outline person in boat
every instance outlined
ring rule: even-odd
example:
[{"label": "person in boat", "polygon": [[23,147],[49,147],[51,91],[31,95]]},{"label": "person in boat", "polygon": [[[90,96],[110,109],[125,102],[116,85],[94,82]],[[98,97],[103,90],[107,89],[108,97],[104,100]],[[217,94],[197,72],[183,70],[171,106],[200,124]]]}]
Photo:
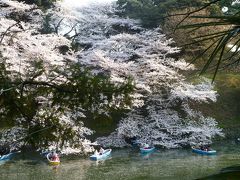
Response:
[{"label": "person in boat", "polygon": [[198,149],[203,150],[204,150],[204,146],[202,145],[200,145]]},{"label": "person in boat", "polygon": [[54,151],[51,155],[51,160],[54,161],[59,161],[60,160],[58,154],[55,152]]},{"label": "person in boat", "polygon": [[211,151],[211,149],[209,145],[206,146],[206,151]]},{"label": "person in boat", "polygon": [[101,147],[99,151],[99,154],[102,155],[104,151],[105,150]]},{"label": "person in boat", "polygon": [[202,145],[197,149],[199,149],[203,151],[210,151],[210,146],[208,144],[207,146],[205,145],[206,146]]},{"label": "person in boat", "polygon": [[145,143],[143,147],[145,149],[149,149],[150,146],[146,143]]}]

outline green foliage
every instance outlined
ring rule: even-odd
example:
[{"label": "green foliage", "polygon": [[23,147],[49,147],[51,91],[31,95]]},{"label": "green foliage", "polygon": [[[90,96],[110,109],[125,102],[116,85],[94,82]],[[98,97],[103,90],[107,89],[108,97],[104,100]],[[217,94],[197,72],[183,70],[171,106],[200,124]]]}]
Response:
[{"label": "green foliage", "polygon": [[50,8],[52,6],[53,2],[56,2],[56,0],[17,0],[21,2],[22,1],[28,4],[35,4],[41,7],[46,8]]},{"label": "green foliage", "polygon": [[[235,139],[239,137],[240,117],[240,113],[239,109],[240,105],[240,77],[239,73],[233,73],[219,72],[218,76],[216,78],[214,83],[215,87],[219,94],[217,102],[206,104],[200,104],[198,103],[192,104],[192,107],[196,109],[201,111],[205,116],[210,116],[218,120],[218,125],[223,128],[223,130],[226,136],[226,138],[231,138]],[[213,76],[210,74],[205,74],[206,77],[210,78]],[[197,75],[195,78],[198,79]]]},{"label": "green foliage", "polygon": [[[168,15],[169,14],[175,11],[192,8],[199,8],[204,6],[210,2],[212,2],[213,1],[205,0],[197,0],[193,1],[185,0],[118,0],[117,2],[120,7],[124,9],[123,15],[128,16],[135,19],[139,19],[142,20],[143,25],[147,27],[154,27],[164,23],[165,19]],[[221,7],[224,6],[231,7],[231,2],[228,0],[219,0],[219,1],[215,3],[211,6],[207,7],[209,11],[212,15],[219,15],[221,12]],[[236,9],[239,7],[235,8]]]},{"label": "green foliage", "polygon": [[124,9],[124,10],[123,14],[132,18],[142,20],[142,24],[146,27],[154,27],[163,23],[165,18],[168,13],[176,9],[190,7],[198,7],[203,4],[203,0],[198,0],[194,1],[184,0],[178,1],[180,0],[118,0],[117,2],[120,7]]},{"label": "green foliage", "polygon": [[55,31],[52,25],[51,24],[51,14],[48,14],[44,16],[42,28],[40,30],[41,33],[44,34],[50,34],[54,32],[55,32]]},{"label": "green foliage", "polygon": [[231,4],[235,1],[224,0],[222,0],[218,2],[218,6],[223,7],[227,7],[228,9],[229,10],[225,13],[223,14],[227,15],[230,14],[228,15],[234,14],[238,12],[240,8],[240,4],[238,3],[233,5]]},{"label": "green foliage", "polygon": [[[213,29],[213,32],[207,32],[193,37],[193,43],[188,44],[190,50],[193,46],[198,49],[203,51],[196,56],[192,61],[194,63],[199,59],[204,59],[204,56],[210,56],[202,69],[201,74],[209,70],[214,70],[213,81],[219,69],[223,69],[230,66],[237,64],[240,60],[239,52],[240,40],[239,34],[240,30],[240,17],[239,4],[232,6],[232,1],[224,0],[211,0],[213,1],[204,0],[193,1],[185,0],[117,0],[120,7],[124,9],[123,14],[132,18],[141,19],[144,26],[149,27],[153,27],[164,23],[164,17],[167,17],[178,16],[180,20],[174,25],[180,29],[185,29],[185,33],[199,32],[203,28],[210,30]],[[222,14],[221,8],[225,6],[228,7],[228,11]],[[203,10],[207,10],[205,15],[195,14]],[[186,13],[175,14],[173,13],[181,10],[185,10]],[[185,19],[191,19],[191,23],[184,24]],[[229,43],[233,45],[233,47],[228,47]],[[228,30],[220,27],[229,27]],[[189,49],[186,45],[184,49]],[[202,23],[198,21],[202,19]],[[179,23],[182,26],[179,28]],[[177,44],[181,46],[183,44]]]},{"label": "green foliage", "polygon": [[[63,105],[66,106],[66,105],[71,109],[80,105],[81,103],[81,107],[87,110],[92,113],[97,113],[98,109],[95,107],[99,107],[103,102],[102,96],[106,96],[108,101],[111,102],[115,96],[121,95],[125,96],[125,100],[129,98],[129,94],[134,91],[133,87],[131,80],[126,80],[126,84],[118,85],[111,83],[109,78],[105,75],[92,75],[89,71],[84,68],[84,71],[81,66],[77,64],[72,64],[64,69],[64,73],[57,70],[59,74],[63,75],[68,81],[67,83],[63,83],[58,85],[58,89],[55,89],[53,103],[56,103],[61,106]],[[112,108],[108,105],[110,104],[106,104],[100,108],[102,108],[107,111]],[[122,107],[125,105],[131,105],[126,103],[126,101],[122,103]],[[68,102],[71,98],[72,102]]]},{"label": "green foliage", "polygon": [[[70,63],[63,69],[57,66],[52,66],[50,69],[46,70],[42,60],[37,59],[28,63],[30,68],[25,73],[25,77],[21,77],[18,72],[11,71],[7,71],[6,64],[2,59],[0,66],[0,88],[2,92],[0,96],[1,121],[11,121],[13,125],[16,125],[27,129],[28,135],[25,141],[37,148],[47,147],[50,142],[56,142],[59,147],[63,146],[67,141],[74,145],[79,144],[78,141],[83,136],[73,128],[75,126],[82,127],[83,125],[82,121],[86,118],[80,117],[75,119],[70,116],[69,118],[74,121],[74,125],[61,122],[61,116],[77,112],[79,108],[89,118],[94,119],[98,119],[107,115],[123,109],[127,106],[131,106],[131,99],[130,95],[133,91],[134,87],[131,79],[127,79],[125,83],[118,85],[111,83],[109,77],[106,75],[94,75],[78,64],[74,63]],[[124,97],[118,100],[118,107],[110,104],[119,96]],[[41,82],[41,76],[45,76],[47,74],[47,80]],[[62,80],[55,80],[59,78]],[[43,99],[45,100],[39,100],[39,98]]]}]

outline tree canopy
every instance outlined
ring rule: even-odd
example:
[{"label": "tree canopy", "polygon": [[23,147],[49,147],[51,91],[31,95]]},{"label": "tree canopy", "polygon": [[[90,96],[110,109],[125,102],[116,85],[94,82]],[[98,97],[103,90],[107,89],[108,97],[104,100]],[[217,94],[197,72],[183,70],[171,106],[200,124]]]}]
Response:
[{"label": "tree canopy", "polygon": [[[178,29],[188,29],[181,35],[184,36],[184,33],[195,34],[183,39],[191,39],[191,43],[181,44],[177,44],[190,51],[194,44],[201,47],[193,55],[195,56],[190,63],[195,63],[198,59],[203,58],[207,60],[201,71],[201,74],[209,70],[214,72],[213,78],[214,80],[219,69],[223,69],[239,64],[239,52],[240,40],[239,34],[240,30],[239,25],[240,19],[239,12],[240,6],[238,1],[214,0],[208,1],[201,0],[195,1],[183,1],[173,0],[169,1],[161,0],[118,0],[118,3],[124,10],[125,15],[134,18],[142,20],[143,25],[150,27],[161,25],[168,23],[170,17],[178,17],[179,20],[175,22],[175,27],[172,28],[176,34],[175,37],[178,36],[179,31],[175,31]],[[203,34],[199,35],[198,36],[200,29]],[[200,14],[198,13],[204,11],[206,12]]]},{"label": "tree canopy", "polygon": [[20,2],[24,2],[28,4],[35,4],[39,6],[44,8],[48,8],[52,6],[53,2],[56,2],[56,0],[17,0]]},{"label": "tree canopy", "polygon": [[167,14],[176,9],[183,8],[194,7],[198,7],[202,5],[204,1],[200,0],[193,1],[185,0],[180,0],[182,1],[176,0],[118,0],[117,2],[120,7],[124,9],[124,14],[132,18],[136,19],[140,19],[142,20],[142,24],[147,27],[155,27],[161,24],[163,24],[165,18]]}]

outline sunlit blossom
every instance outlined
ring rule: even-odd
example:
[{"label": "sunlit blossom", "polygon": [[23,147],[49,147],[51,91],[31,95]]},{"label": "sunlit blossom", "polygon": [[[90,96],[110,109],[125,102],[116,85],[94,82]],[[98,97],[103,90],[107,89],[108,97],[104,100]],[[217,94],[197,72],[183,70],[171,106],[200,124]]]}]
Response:
[{"label": "sunlit blossom", "polygon": [[228,12],[228,6],[227,8],[226,6],[222,8],[222,12],[224,13]]}]

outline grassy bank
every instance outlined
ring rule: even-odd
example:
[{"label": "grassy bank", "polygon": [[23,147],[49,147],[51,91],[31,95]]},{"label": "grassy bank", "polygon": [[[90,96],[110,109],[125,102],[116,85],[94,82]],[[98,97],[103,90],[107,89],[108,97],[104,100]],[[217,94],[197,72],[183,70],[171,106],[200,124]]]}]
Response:
[{"label": "grassy bank", "polygon": [[[219,95],[216,103],[204,104],[192,104],[193,107],[201,111],[204,115],[214,117],[218,122],[220,127],[223,128],[224,132],[225,133],[227,138],[235,138],[240,137],[240,130],[239,132],[240,126],[240,74],[227,73],[221,72],[217,77],[215,81],[215,87],[218,92]],[[210,78],[213,76],[209,75],[205,75]]]}]

